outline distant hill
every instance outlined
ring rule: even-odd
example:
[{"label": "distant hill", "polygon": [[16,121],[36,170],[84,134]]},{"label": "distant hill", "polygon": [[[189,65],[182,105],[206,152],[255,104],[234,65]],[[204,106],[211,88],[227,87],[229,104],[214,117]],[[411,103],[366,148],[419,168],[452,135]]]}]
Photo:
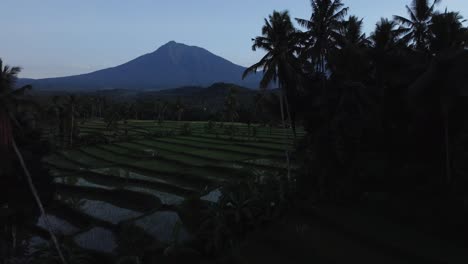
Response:
[{"label": "distant hill", "polygon": [[237,65],[202,48],[178,43],[171,41],[153,52],[142,56],[119,66],[81,75],[33,80],[20,79],[17,85],[32,84],[35,89],[46,90],[79,90],[83,91],[111,89],[128,89],[137,90],[148,89],[155,90],[168,89],[185,86],[208,86],[220,82],[231,83],[250,88],[257,88],[262,74],[252,75],[244,80],[240,77],[246,68]]},{"label": "distant hill", "polygon": [[[215,109],[223,107],[225,99],[232,87],[235,91],[237,100],[238,100],[239,104],[249,104],[253,103],[255,94],[259,92],[259,90],[255,90],[228,83],[216,83],[208,87],[191,86],[155,91],[127,90],[120,89],[118,90],[106,90],[86,93],[90,95],[98,95],[106,97],[111,100],[119,102],[146,101],[152,102],[159,100],[170,102],[174,102],[179,99],[188,104],[195,106],[207,105]],[[44,95],[44,91],[39,91],[39,94]]]},{"label": "distant hill", "polygon": [[251,95],[255,94],[257,92],[235,84],[218,82],[220,83],[215,83],[207,87],[195,86],[189,86],[171,89],[166,89],[158,91],[150,92],[146,92],[142,93],[143,96],[147,96],[149,95],[162,98],[183,97],[203,96],[216,97],[226,97],[230,89],[234,89],[237,95],[242,95],[246,94]]}]

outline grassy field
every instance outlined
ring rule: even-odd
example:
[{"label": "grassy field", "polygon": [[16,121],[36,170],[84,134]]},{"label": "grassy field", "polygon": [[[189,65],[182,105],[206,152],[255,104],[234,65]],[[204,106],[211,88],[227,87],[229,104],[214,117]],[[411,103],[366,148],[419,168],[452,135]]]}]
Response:
[{"label": "grassy field", "polygon": [[[78,245],[85,247],[96,234],[105,234],[103,244],[108,246],[94,250],[109,253],[115,249],[115,236],[113,232],[119,224],[131,222],[136,224],[143,223],[142,219],[151,219],[151,227],[162,225],[171,229],[180,220],[177,216],[177,206],[188,198],[216,197],[217,188],[225,183],[243,181],[255,174],[271,175],[277,173],[286,173],[284,148],[292,149],[293,141],[290,130],[256,126],[249,127],[244,124],[217,124],[207,130],[207,122],[175,122],[167,121],[161,124],[151,121],[131,121],[120,123],[112,130],[107,129],[103,121],[91,121],[80,124],[80,136],[101,135],[109,139],[109,144],[83,145],[72,149],[60,150],[43,160],[50,168],[57,184],[56,204],[49,209],[58,231],[65,229],[64,235],[71,237]],[[156,238],[162,241],[170,239],[161,234]],[[299,129],[298,136],[303,136],[304,132]],[[295,173],[296,168],[293,164],[291,173]],[[159,217],[170,214],[169,218]]]}]

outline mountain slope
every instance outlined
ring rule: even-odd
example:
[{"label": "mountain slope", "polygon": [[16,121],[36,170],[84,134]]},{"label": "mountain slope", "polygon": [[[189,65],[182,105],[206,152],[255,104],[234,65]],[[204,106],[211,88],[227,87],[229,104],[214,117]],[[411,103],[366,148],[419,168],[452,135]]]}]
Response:
[{"label": "mountain slope", "polygon": [[[189,46],[172,41],[158,48],[155,52],[144,55],[119,66],[85,74],[67,77],[41,79],[33,81],[34,89],[53,90],[65,89],[70,90],[126,89],[165,89],[186,86],[207,86],[217,82],[223,82],[232,83],[252,88],[258,87],[258,83],[260,78],[260,74],[251,76],[244,80],[240,79],[245,68],[211,53],[205,49],[193,46]],[[24,80],[18,83],[23,84]]]}]

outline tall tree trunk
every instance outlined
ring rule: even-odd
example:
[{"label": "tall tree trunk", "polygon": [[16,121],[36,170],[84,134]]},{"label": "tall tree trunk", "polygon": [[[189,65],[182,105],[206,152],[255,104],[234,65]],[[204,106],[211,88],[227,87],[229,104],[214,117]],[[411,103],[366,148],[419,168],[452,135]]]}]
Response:
[{"label": "tall tree trunk", "polygon": [[321,71],[322,99],[322,114],[324,118],[325,126],[323,133],[319,139],[321,161],[325,161],[321,165],[322,169],[318,176],[319,193],[321,197],[325,192],[326,184],[326,180],[330,178],[331,160],[331,153],[330,155],[331,147],[331,140],[330,136],[331,130],[331,119],[329,101],[328,96],[328,92],[326,83],[325,66],[325,57],[321,55]]},{"label": "tall tree trunk", "polygon": [[71,109],[71,116],[70,133],[70,147],[74,146],[73,145],[73,139],[74,123],[74,107],[72,104]]},{"label": "tall tree trunk", "polygon": [[59,255],[59,257],[63,264],[67,264],[60,247],[57,239],[54,233],[53,232],[45,210],[43,206],[42,202],[36,189],[33,183],[32,178],[28,169],[27,168],[22,155],[17,146],[14,138],[12,138],[12,145],[16,155],[20,163],[27,180],[29,187],[34,198],[39,208],[41,213],[44,218],[47,229],[56,248],[57,252]]},{"label": "tall tree trunk", "polygon": [[59,143],[60,147],[65,147],[66,145],[66,136],[67,138],[65,126],[66,120],[66,114],[65,114],[63,109],[61,109],[59,113]]},{"label": "tall tree trunk", "polygon": [[446,166],[446,177],[447,183],[450,187],[451,181],[452,183],[451,163],[450,146],[449,125],[449,114],[447,102],[443,102],[443,110],[444,126],[445,156],[446,162],[445,160]]},{"label": "tall tree trunk", "polygon": [[285,94],[285,99],[286,109],[289,121],[289,122],[292,132],[294,140],[295,143],[297,140],[296,132],[295,127],[294,125],[293,127],[293,121],[291,117],[291,114],[289,104],[288,98],[286,94],[287,93],[283,93]]},{"label": "tall tree trunk", "polygon": [[182,110],[179,110],[178,113],[178,122],[182,121],[181,120],[182,114]]},{"label": "tall tree trunk", "polygon": [[[285,135],[284,148],[286,158],[287,166],[287,177],[289,183],[291,179],[290,161],[289,152],[287,142],[288,138],[286,134]],[[285,121],[283,97],[283,93],[281,83],[280,85],[280,103],[281,117],[284,131],[288,130],[287,129]]]}]

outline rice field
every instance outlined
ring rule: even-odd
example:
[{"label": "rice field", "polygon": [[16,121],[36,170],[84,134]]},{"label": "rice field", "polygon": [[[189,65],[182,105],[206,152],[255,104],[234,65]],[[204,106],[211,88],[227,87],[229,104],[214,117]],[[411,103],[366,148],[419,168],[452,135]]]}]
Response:
[{"label": "rice field", "polygon": [[[172,230],[182,223],[179,241],[190,240],[191,234],[183,228],[183,223],[176,210],[185,199],[199,199],[215,202],[219,197],[219,187],[226,183],[244,181],[255,174],[270,175],[277,173],[286,173],[284,148],[293,149],[293,140],[290,130],[241,124],[232,124],[216,125],[207,130],[208,122],[176,122],[166,121],[161,124],[153,121],[131,121],[120,123],[112,130],[107,129],[103,121],[90,121],[80,124],[80,136],[101,135],[109,139],[109,144],[83,145],[75,148],[58,151],[43,160],[50,169],[57,187],[55,202],[48,210],[48,218],[56,233],[70,238],[77,245],[86,249],[108,254],[112,254],[116,247],[116,231],[123,224],[130,223],[140,227],[158,241],[170,243]],[[38,228],[44,229],[44,220],[42,216],[37,223]],[[116,140],[116,135],[125,135],[127,140]],[[304,131],[298,129],[298,137],[304,136]],[[297,169],[293,161],[292,174]],[[95,244],[96,237],[102,242]],[[187,126],[191,130],[187,134]]]}]

